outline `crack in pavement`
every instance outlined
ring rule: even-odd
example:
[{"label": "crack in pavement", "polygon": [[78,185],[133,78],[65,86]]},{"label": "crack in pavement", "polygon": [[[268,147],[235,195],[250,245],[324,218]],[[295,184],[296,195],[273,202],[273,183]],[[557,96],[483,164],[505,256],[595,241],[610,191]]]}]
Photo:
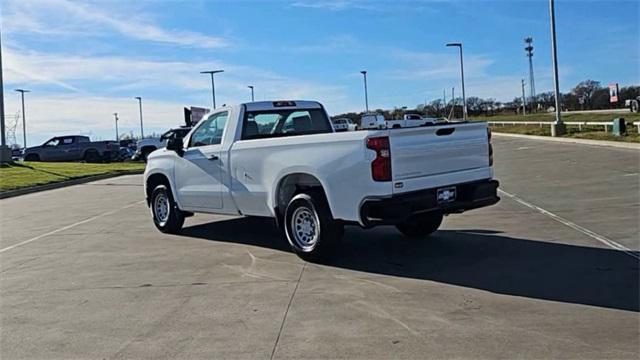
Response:
[{"label": "crack in pavement", "polygon": [[304,271],[305,271],[307,263],[305,262],[301,270],[295,287],[292,293],[288,304],[283,317],[278,334],[271,353],[270,359],[273,360],[284,327],[287,316],[298,288]]}]

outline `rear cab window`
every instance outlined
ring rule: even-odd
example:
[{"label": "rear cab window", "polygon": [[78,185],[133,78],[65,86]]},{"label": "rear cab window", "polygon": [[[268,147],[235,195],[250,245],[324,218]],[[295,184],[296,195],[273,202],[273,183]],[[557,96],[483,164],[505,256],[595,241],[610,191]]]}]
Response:
[{"label": "rear cab window", "polygon": [[325,133],[329,133],[333,132],[330,121],[322,108],[315,108],[313,109],[278,109],[249,111],[245,112],[241,139],[244,140],[291,136]]}]

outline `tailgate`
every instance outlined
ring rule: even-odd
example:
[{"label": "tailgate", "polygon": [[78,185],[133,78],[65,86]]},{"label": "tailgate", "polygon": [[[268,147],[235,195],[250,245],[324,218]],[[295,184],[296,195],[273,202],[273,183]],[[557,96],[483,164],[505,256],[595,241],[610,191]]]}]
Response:
[{"label": "tailgate", "polygon": [[404,181],[445,174],[485,168],[489,168],[487,125],[483,122],[475,122],[471,123],[451,123],[434,126],[389,130],[391,153],[393,182]]}]

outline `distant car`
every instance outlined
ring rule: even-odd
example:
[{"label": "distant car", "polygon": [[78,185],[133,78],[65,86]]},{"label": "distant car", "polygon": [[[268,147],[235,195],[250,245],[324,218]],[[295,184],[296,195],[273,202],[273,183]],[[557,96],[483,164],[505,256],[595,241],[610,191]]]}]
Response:
[{"label": "distant car", "polygon": [[33,147],[25,148],[23,157],[24,161],[43,161],[47,162],[80,161],[92,162],[111,161],[117,158],[119,151],[119,144],[114,141],[96,141],[92,142],[88,136],[72,135],[70,136],[62,136],[51,138],[42,145]]},{"label": "distant car", "polygon": [[383,115],[379,114],[366,114],[362,116],[360,123],[362,129],[386,129],[387,126]]},{"label": "distant car", "polygon": [[332,121],[334,129],[336,132],[347,131],[354,131],[358,129],[357,124],[353,123],[351,119],[347,118],[339,118]]},{"label": "distant car", "polygon": [[426,126],[433,125],[440,121],[435,118],[425,118],[418,114],[404,114],[403,119],[393,120],[386,120],[387,128],[404,128],[411,127]]},{"label": "distant car", "polygon": [[192,127],[181,127],[168,130],[158,138],[147,138],[139,140],[136,145],[136,153],[132,156],[132,160],[142,160],[146,162],[149,154],[158,149],[166,147],[166,143],[168,139],[177,138],[182,138],[188,134]]},{"label": "distant car", "polygon": [[12,148],[11,151],[12,155],[12,160],[16,161],[17,160],[21,160],[23,157],[23,149],[21,148]]}]

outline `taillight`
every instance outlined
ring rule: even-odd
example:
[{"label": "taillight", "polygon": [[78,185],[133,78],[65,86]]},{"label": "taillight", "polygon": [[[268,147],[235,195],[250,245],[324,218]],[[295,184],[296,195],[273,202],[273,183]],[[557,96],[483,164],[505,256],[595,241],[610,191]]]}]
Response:
[{"label": "taillight", "polygon": [[488,145],[489,164],[489,166],[492,166],[494,162],[493,155],[493,149],[491,141],[492,137],[492,134],[490,128],[487,127]]},{"label": "taillight", "polygon": [[367,148],[376,151],[376,158],[371,162],[372,177],[374,181],[392,181],[391,158],[389,138],[385,136],[386,137],[376,137],[368,138],[366,144]]}]

